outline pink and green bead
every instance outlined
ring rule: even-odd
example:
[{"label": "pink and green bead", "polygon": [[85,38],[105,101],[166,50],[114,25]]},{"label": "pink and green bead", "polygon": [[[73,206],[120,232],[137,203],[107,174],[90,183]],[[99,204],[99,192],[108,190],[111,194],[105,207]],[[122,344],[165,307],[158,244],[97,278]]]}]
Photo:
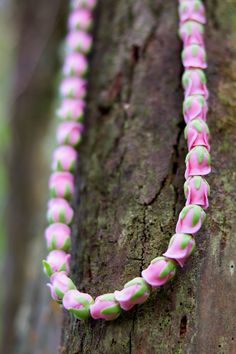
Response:
[{"label": "pink and green bead", "polygon": [[185,206],[180,213],[179,216],[176,227],[176,233],[179,234],[181,233],[186,234],[194,234],[198,232],[202,226],[205,221],[206,217],[206,215],[204,211],[199,205],[190,204],[186,206]]},{"label": "pink and green bead", "polygon": [[130,281],[125,284],[123,289],[120,291],[115,291],[114,293],[115,299],[119,302],[120,306],[123,310],[127,311],[134,307],[137,304],[141,304],[147,300],[150,294],[151,287],[150,289],[150,287],[143,278],[139,277],[137,277]]},{"label": "pink and green bead", "polygon": [[201,119],[195,119],[189,121],[184,131],[185,139],[187,139],[188,150],[190,150],[194,148],[194,147],[201,146],[205,147],[209,152],[210,148],[209,141],[210,132],[207,124]]},{"label": "pink and green bead", "polygon": [[209,152],[205,146],[195,146],[194,148],[190,150],[185,159],[186,165],[185,178],[187,179],[188,177],[196,175],[201,176],[209,174],[211,171],[211,157],[209,153]]}]

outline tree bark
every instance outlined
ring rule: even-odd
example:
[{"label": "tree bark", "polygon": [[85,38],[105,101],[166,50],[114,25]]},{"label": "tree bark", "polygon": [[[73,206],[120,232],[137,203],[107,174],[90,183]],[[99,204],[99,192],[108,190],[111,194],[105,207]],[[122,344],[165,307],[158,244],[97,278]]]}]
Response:
[{"label": "tree bark", "polygon": [[[183,98],[181,83],[181,44],[177,35],[178,26],[177,1],[167,0],[145,1],[119,0],[113,1],[101,0],[98,5],[94,52],[92,60],[85,135],[80,150],[77,181],[76,218],[73,229],[72,260],[72,276],[79,289],[95,296],[120,289],[125,282],[139,275],[152,259],[163,253],[174,230],[178,214],[184,204],[183,192],[186,146],[183,136],[184,125],[181,111]],[[236,149],[235,98],[236,47],[234,41],[236,6],[235,0],[221,1],[205,0],[208,21],[206,39],[209,67],[207,74],[210,94],[208,120],[212,136],[213,171],[209,179],[212,190],[211,206],[207,213],[207,224],[196,237],[197,250],[184,269],[179,269],[177,276],[173,282],[153,292],[148,302],[122,315],[114,322],[97,321],[91,320],[82,323],[65,313],[60,353],[127,354],[164,354],[168,353],[209,354],[235,354],[236,305],[234,295],[236,291],[235,272],[236,240],[233,233],[235,209],[233,202],[236,196],[235,181]]]}]

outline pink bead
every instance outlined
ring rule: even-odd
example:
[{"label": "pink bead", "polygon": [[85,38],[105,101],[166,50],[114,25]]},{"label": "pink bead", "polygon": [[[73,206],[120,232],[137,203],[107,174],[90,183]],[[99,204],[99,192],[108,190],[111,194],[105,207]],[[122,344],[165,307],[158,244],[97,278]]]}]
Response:
[{"label": "pink bead", "polygon": [[92,45],[92,39],[91,35],[83,31],[77,30],[78,31],[73,31],[69,33],[66,39],[66,47],[68,51],[68,52],[72,52],[77,51],[87,54],[90,50]]},{"label": "pink bead", "polygon": [[144,280],[143,278],[139,277],[138,277],[125,284],[124,288],[120,291],[115,291],[114,294],[115,298],[119,303],[122,309],[127,311],[129,310],[137,304],[140,304],[146,301],[150,294],[150,289],[148,285]]},{"label": "pink bead", "polygon": [[81,29],[84,30],[88,30],[91,28],[92,24],[92,18],[91,13],[89,10],[85,9],[78,9],[74,11],[69,15],[69,20],[68,22],[70,31],[71,30]]},{"label": "pink bead", "polygon": [[53,158],[52,169],[55,171],[72,171],[74,170],[77,157],[77,153],[75,149],[68,145],[63,145],[61,146],[60,146],[55,150],[53,154]]},{"label": "pink bead", "polygon": [[61,104],[57,112],[58,117],[63,120],[70,120],[77,121],[82,119],[83,117],[84,112],[85,104],[83,100],[73,99],[64,99],[61,103]]},{"label": "pink bead", "polygon": [[45,236],[47,244],[48,249],[51,250],[55,249],[67,251],[70,245],[71,230],[70,229],[67,225],[60,223],[56,223],[47,227],[45,231]]},{"label": "pink bead", "polygon": [[209,139],[209,129],[207,125],[203,120],[199,119],[194,119],[188,123],[185,129],[185,137],[187,140],[188,145],[188,149],[190,150],[196,146],[204,146],[208,151],[210,150],[210,146],[208,141]]},{"label": "pink bead", "polygon": [[117,318],[120,315],[121,309],[118,302],[115,299],[115,298],[114,294],[106,294],[99,296],[95,299],[95,303],[90,306],[90,311],[92,318],[97,319],[113,320]]},{"label": "pink bead", "polygon": [[53,273],[58,272],[64,271],[67,273],[69,273],[69,261],[71,256],[65,252],[61,250],[52,250],[48,255],[46,261],[43,261],[44,269],[45,273],[49,276],[51,276]]},{"label": "pink bead", "polygon": [[86,74],[88,67],[88,63],[87,59],[83,54],[79,53],[71,53],[65,58],[65,62],[63,68],[63,73],[65,76],[69,76],[76,75],[81,76]]},{"label": "pink bead", "polygon": [[203,35],[204,31],[204,26],[201,24],[194,21],[189,21],[180,25],[180,28],[179,33],[184,45],[184,47],[191,45],[191,44],[204,45]]},{"label": "pink bead", "polygon": [[203,46],[196,45],[195,43],[184,48],[183,52],[182,53],[182,58],[183,64],[185,68],[199,68],[203,69],[207,68],[206,55],[206,54],[205,50]]},{"label": "pink bead", "polygon": [[72,3],[72,7],[73,9],[86,8],[91,10],[94,9],[95,6],[97,1],[95,0],[73,0]]},{"label": "pink bead", "polygon": [[48,204],[48,211],[47,216],[49,223],[55,223],[59,222],[60,223],[64,223],[69,225],[72,221],[73,217],[73,210],[68,202],[64,199],[60,198],[55,198],[57,199],[51,199]]},{"label": "pink bead", "polygon": [[59,125],[57,131],[57,142],[60,144],[68,144],[73,146],[77,146],[80,142],[81,140],[81,136],[84,128],[83,124],[72,121],[67,121],[69,122],[64,122]]},{"label": "pink bead", "polygon": [[70,290],[75,289],[75,286],[71,279],[67,276],[65,272],[57,272],[53,274],[50,279],[51,283],[48,283],[47,285],[50,289],[52,298],[57,301],[60,303],[66,293]]},{"label": "pink bead", "polygon": [[208,208],[209,204],[208,202],[208,198],[210,194],[210,187],[206,180],[200,176],[196,176],[188,178],[184,185],[184,189],[186,200],[186,205],[193,204],[199,205],[204,209]]},{"label": "pink bead", "polygon": [[185,71],[182,80],[183,86],[185,90],[185,97],[193,95],[201,95],[205,97],[207,99],[209,95],[206,84],[206,78],[204,73],[203,70],[199,69],[191,69]]},{"label": "pink bead", "polygon": [[187,234],[176,234],[171,238],[167,251],[162,255],[168,258],[173,259],[177,261],[181,267],[183,267],[186,261],[193,253],[196,247],[194,238],[193,237]]},{"label": "pink bead", "polygon": [[211,171],[211,160],[210,155],[207,149],[203,146],[196,146],[187,154],[186,159],[186,167],[185,176],[186,180],[189,176],[200,175],[206,175],[210,173]]},{"label": "pink bead", "polygon": [[179,218],[176,227],[176,233],[180,233],[193,234],[197,233],[200,229],[205,220],[206,216],[205,212],[203,210],[200,206],[196,205],[188,205],[183,208],[183,209],[179,215]]},{"label": "pink bead", "polygon": [[202,2],[203,1],[195,0],[187,0],[185,1],[181,1],[180,5],[179,6],[179,12],[180,22],[182,23],[191,20],[204,24],[206,23],[205,12],[204,6]]},{"label": "pink bead", "polygon": [[60,87],[60,94],[64,97],[74,98],[78,98],[80,99],[85,97],[86,93],[86,84],[87,84],[86,80],[83,79],[78,77],[68,77],[63,80]]},{"label": "pink bead", "polygon": [[146,269],[142,271],[142,276],[148,284],[149,284],[153,287],[157,287],[163,285],[173,278],[176,272],[176,266],[174,262],[164,257],[158,257],[153,260],[152,261],[150,265]]},{"label": "pink bead", "polygon": [[79,292],[78,290],[70,290],[64,295],[63,300],[63,305],[65,309],[72,313],[78,318],[82,320],[88,318],[90,314],[90,307],[94,302],[93,298],[88,294]]},{"label": "pink bead", "polygon": [[72,174],[68,172],[54,172],[51,176],[49,180],[49,186],[50,192],[52,197],[59,198],[69,198],[73,195],[74,191],[74,179]]},{"label": "pink bead", "polygon": [[199,118],[203,120],[206,120],[206,116],[208,108],[206,100],[204,96],[196,95],[192,95],[194,96],[189,96],[185,98],[183,106],[183,109],[184,119],[186,123],[196,118]]}]

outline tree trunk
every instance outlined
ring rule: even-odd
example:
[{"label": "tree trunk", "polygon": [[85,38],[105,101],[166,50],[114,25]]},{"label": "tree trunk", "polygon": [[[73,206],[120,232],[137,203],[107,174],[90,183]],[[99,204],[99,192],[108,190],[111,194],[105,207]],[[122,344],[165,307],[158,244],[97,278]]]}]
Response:
[{"label": "tree trunk", "polygon": [[[81,291],[89,292],[94,296],[120,289],[125,282],[139,275],[141,270],[154,258],[163,253],[174,230],[178,214],[184,204],[183,190],[186,148],[183,136],[184,125],[181,111],[183,98],[181,83],[182,68],[180,59],[181,45],[177,35],[178,26],[177,1],[169,0],[142,1],[122,0],[111,1],[101,0],[98,7],[94,52],[92,60],[85,136],[80,151],[77,185],[76,212],[72,250],[72,276]],[[197,236],[197,250],[184,269],[179,269],[177,276],[173,282],[153,292],[149,302],[121,315],[115,322],[95,321],[80,322],[69,315],[65,314],[61,348],[61,353],[126,354],[178,354],[182,353],[197,354],[235,354],[236,303],[234,297],[236,291],[235,272],[236,239],[233,233],[235,209],[233,202],[236,196],[235,181],[236,149],[235,98],[236,61],[235,28],[236,4],[234,0],[222,1],[207,0],[206,7],[208,20],[206,41],[209,63],[207,74],[210,93],[208,120],[212,135],[213,172],[208,180],[212,188],[211,206],[209,210],[206,225]]]}]

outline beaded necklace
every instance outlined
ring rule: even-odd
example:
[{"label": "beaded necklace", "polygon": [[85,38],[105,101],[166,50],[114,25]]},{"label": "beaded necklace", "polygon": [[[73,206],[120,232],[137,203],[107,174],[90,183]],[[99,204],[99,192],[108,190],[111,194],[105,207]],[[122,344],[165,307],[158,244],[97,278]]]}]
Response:
[{"label": "beaded necklace", "polygon": [[184,68],[182,82],[184,90],[183,114],[186,125],[184,132],[189,152],[186,157],[186,165],[184,191],[186,199],[186,205],[180,212],[176,227],[176,232],[170,240],[167,250],[163,255],[152,260],[149,266],[141,272],[141,276],[126,283],[122,290],[99,296],[94,300],[90,295],[77,290],[72,280],[68,277],[70,256],[69,252],[71,237],[71,225],[73,218],[73,210],[69,202],[74,192],[74,178],[73,173],[77,157],[77,147],[81,141],[83,126],[82,122],[85,108],[86,84],[85,76],[88,69],[87,55],[91,49],[92,39],[90,32],[93,22],[93,11],[97,0],[72,0],[68,24],[68,34],[66,38],[66,53],[62,70],[63,78],[59,88],[61,99],[57,115],[61,121],[57,129],[57,141],[59,145],[54,152],[52,166],[53,172],[49,180],[49,186],[51,198],[48,204],[48,211],[47,216],[49,224],[45,232],[45,236],[49,253],[47,259],[43,261],[44,271],[50,278],[49,286],[52,298],[81,320],[87,318],[111,320],[116,319],[120,314],[122,309],[127,311],[137,304],[141,304],[147,300],[152,289],[165,284],[175,276],[177,266],[183,267],[186,261],[193,253],[196,247],[194,235],[200,230],[206,216],[204,209],[208,208],[208,197],[210,193],[210,187],[203,177],[211,172],[211,161],[209,151],[209,130],[206,122],[208,90],[206,84],[206,78],[203,70],[207,67],[205,47],[203,38],[205,19],[205,12],[203,4],[200,0],[179,0],[179,35],[183,42],[182,60]]}]

